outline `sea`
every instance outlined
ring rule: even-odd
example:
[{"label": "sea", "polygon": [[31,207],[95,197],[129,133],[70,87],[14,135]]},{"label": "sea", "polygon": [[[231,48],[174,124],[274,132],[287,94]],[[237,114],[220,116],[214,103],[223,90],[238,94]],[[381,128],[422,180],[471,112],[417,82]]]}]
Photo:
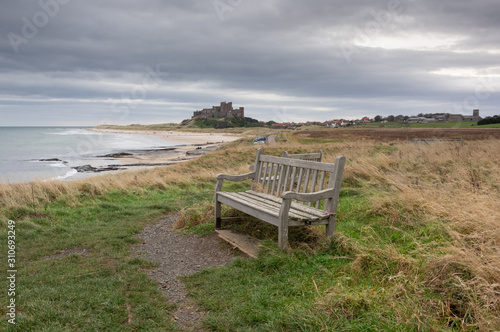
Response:
[{"label": "sea", "polygon": [[[88,127],[0,127],[0,183],[18,183],[34,181],[59,180],[71,180],[96,175],[96,173],[85,173],[79,172],[73,167],[88,165],[95,167],[104,167],[111,163],[109,159],[101,156],[116,153],[134,151],[145,151],[172,147],[181,144],[166,141],[157,137],[146,135],[136,134],[106,133],[90,131]],[[117,160],[114,164],[121,164]]]}]

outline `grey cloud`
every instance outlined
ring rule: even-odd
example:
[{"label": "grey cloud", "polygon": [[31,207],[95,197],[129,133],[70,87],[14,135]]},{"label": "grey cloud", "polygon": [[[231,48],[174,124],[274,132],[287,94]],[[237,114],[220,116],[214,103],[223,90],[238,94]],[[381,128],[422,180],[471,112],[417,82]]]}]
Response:
[{"label": "grey cloud", "polygon": [[[33,112],[37,105],[28,100],[64,100],[64,102],[53,101],[40,108],[45,112],[71,118],[71,109],[87,113],[87,122],[97,120],[94,109],[109,111],[110,100],[119,100],[139,87],[148,67],[159,66],[162,85],[148,90],[146,98],[123,121],[146,122],[156,120],[162,111],[174,121],[189,117],[192,110],[228,99],[247,108],[249,116],[267,120],[276,109],[288,108],[291,116],[300,117],[292,110],[310,107],[311,121],[362,115],[410,114],[429,111],[446,111],[455,103],[463,103],[481,85],[481,77],[463,77],[435,74],[441,69],[473,68],[482,73],[494,73],[498,62],[498,29],[500,10],[495,1],[457,1],[401,0],[397,3],[399,12],[388,17],[383,16],[397,0],[354,2],[318,0],[309,2],[276,0],[272,1],[140,1],[122,0],[90,1],[72,0],[59,7],[58,13],[15,53],[7,37],[10,31],[22,36],[23,17],[33,21],[33,15],[42,10],[37,2],[8,2],[0,13],[0,92],[0,113],[5,112],[15,99],[18,114]],[[374,42],[368,45],[352,44],[357,40],[375,41],[379,38],[403,38],[411,40],[415,36],[422,38],[457,37],[456,44],[422,50],[400,47],[384,48]],[[495,114],[499,88],[498,77],[491,79],[488,98],[478,100],[483,113]],[[347,62],[342,45],[356,51]],[[225,4],[223,14],[215,7],[217,3]],[[16,118],[11,114],[5,121],[14,123]],[[45,3],[58,0],[41,0]]]}]

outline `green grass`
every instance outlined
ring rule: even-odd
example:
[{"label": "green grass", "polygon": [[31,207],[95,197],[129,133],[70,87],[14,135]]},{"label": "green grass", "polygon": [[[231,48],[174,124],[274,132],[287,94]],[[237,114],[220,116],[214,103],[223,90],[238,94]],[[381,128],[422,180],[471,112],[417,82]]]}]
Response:
[{"label": "green grass", "polygon": [[377,123],[363,124],[352,128],[367,127],[380,127],[389,128],[393,127],[398,128],[404,127],[415,128],[468,128],[487,127],[485,126],[477,126],[477,122],[456,122],[434,123],[424,123],[404,124],[392,122],[393,123]]},{"label": "green grass", "polygon": [[[438,301],[438,296],[430,291],[415,292],[416,285],[411,278],[412,271],[407,271],[408,275],[401,274],[401,265],[410,260],[426,260],[417,252],[422,246],[433,247],[438,252],[446,242],[438,222],[417,226],[386,224],[384,216],[368,213],[369,203],[364,197],[344,191],[339,211],[338,233],[334,238],[313,251],[297,248],[285,253],[278,250],[274,242],[265,242],[257,260],[238,260],[226,267],[207,270],[185,279],[192,295],[210,311],[204,322],[211,330],[220,331],[379,331],[413,331],[433,326],[448,330],[447,323],[420,316],[412,318],[411,308],[417,303]],[[395,302],[395,292],[405,292],[406,296]],[[400,319],[401,314],[410,319]]]},{"label": "green grass", "polygon": [[330,143],[341,142],[343,141],[331,139],[315,138],[298,138],[298,142],[301,144],[308,145],[323,144]]},{"label": "green grass", "polygon": [[[130,248],[139,241],[135,236],[144,226],[155,222],[158,217],[181,207],[180,200],[191,205],[196,195],[186,196],[186,191],[178,188],[166,191],[145,190],[140,194],[117,192],[111,192],[96,198],[82,198],[76,205],[62,199],[49,204],[35,217],[28,215],[26,210],[10,210],[10,219],[16,220],[17,266],[18,271],[17,288],[17,325],[7,324],[6,309],[2,304],[2,318],[0,322],[0,329],[7,331],[49,330],[54,331],[130,331],[141,330],[156,331],[175,330],[175,326],[169,317],[169,313],[173,308],[159,291],[155,283],[143,271],[153,267],[152,263],[130,256]],[[5,269],[2,273],[1,289],[6,289]],[[6,225],[0,233],[6,239]],[[76,252],[67,256],[58,254],[72,251]]]},{"label": "green grass", "polygon": [[493,124],[478,126],[476,122],[456,122],[434,123],[424,123],[404,124],[398,123],[392,122],[394,123],[376,123],[364,124],[354,127],[384,127],[389,128],[394,127],[399,128],[403,127],[416,128],[475,128],[496,127],[500,127],[500,124]]},{"label": "green grass", "polygon": [[491,127],[498,128],[500,127],[500,123],[496,123],[498,124],[492,124],[477,126],[481,128],[486,127]]}]

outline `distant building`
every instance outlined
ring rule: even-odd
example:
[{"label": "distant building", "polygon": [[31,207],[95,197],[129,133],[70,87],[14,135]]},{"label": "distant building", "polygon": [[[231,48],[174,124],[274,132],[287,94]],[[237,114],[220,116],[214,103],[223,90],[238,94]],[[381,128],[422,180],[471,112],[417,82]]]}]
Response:
[{"label": "distant building", "polygon": [[214,106],[209,109],[207,108],[194,112],[192,118],[198,117],[207,118],[244,118],[244,109],[245,108],[241,107],[237,109],[233,109],[232,102],[221,102],[219,106]]},{"label": "distant building", "polygon": [[435,123],[439,121],[435,118],[417,117],[410,117],[407,121],[407,123],[411,124],[414,123]]},{"label": "distant building", "polygon": [[478,109],[474,109],[476,110],[473,110],[473,114],[471,115],[453,114],[449,114],[448,118],[448,122],[465,122],[476,121],[474,122],[481,120],[481,118],[479,114],[479,110]]}]

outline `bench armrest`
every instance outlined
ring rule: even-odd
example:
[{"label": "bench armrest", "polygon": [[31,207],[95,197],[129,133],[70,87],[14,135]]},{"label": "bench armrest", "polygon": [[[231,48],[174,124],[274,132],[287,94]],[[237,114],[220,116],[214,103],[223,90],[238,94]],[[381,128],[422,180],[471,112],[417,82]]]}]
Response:
[{"label": "bench armrest", "polygon": [[218,174],[216,177],[217,180],[222,180],[237,181],[241,181],[249,179],[253,179],[255,175],[255,172],[250,172],[240,175],[234,175],[222,174]]},{"label": "bench armrest", "polygon": [[284,192],[281,196],[284,200],[287,199],[293,199],[304,202],[312,202],[330,198],[333,198],[334,193],[334,189],[332,188],[328,188],[330,189],[327,189],[312,193],[298,193],[290,191],[288,191]]},{"label": "bench armrest", "polygon": [[219,174],[216,176],[217,182],[215,190],[216,192],[221,190],[222,188],[223,182],[224,180],[233,181],[241,181],[249,179],[254,179],[255,176],[255,172],[249,172],[251,173],[246,173],[241,175],[237,175]]}]

